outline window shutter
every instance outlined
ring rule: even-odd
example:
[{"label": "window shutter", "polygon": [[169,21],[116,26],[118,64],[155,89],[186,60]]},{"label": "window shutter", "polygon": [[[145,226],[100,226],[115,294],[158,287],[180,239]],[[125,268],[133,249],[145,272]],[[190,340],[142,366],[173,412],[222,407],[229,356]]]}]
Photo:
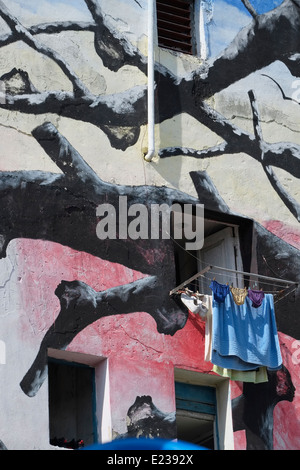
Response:
[{"label": "window shutter", "polygon": [[193,53],[192,28],[192,18],[193,0],[156,0],[157,14],[158,44],[159,46],[178,51],[190,54]]}]

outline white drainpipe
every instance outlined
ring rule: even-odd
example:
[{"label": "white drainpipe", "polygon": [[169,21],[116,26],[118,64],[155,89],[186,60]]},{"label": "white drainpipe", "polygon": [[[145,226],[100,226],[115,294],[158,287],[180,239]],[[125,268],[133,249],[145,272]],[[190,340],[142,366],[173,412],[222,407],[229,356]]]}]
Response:
[{"label": "white drainpipe", "polygon": [[147,95],[148,103],[148,152],[144,157],[146,161],[150,162],[153,158],[155,154],[155,116],[154,93],[155,84],[154,77],[154,20],[155,16],[154,3],[155,0],[148,0],[148,67],[148,97]]},{"label": "white drainpipe", "polygon": [[200,0],[200,55],[201,59],[206,60],[207,58],[207,48],[205,30],[205,26],[204,11],[203,4],[202,0]]}]

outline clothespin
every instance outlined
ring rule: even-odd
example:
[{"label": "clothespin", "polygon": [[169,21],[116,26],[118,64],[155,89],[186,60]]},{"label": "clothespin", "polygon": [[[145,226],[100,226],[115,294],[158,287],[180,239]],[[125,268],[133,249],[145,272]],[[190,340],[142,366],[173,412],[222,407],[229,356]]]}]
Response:
[{"label": "clothespin", "polygon": [[198,298],[196,299],[200,299],[204,296],[200,294],[198,290],[197,290],[195,294],[195,296]]}]

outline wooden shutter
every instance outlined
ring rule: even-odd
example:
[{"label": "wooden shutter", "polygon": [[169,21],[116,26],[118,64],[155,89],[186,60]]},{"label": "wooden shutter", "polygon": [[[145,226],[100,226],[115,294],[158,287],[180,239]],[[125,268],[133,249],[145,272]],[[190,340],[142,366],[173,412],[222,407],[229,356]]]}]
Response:
[{"label": "wooden shutter", "polygon": [[[203,248],[198,253],[199,264],[198,271],[207,265],[218,266],[240,271],[242,270],[242,263],[238,238],[237,228],[228,227],[205,238]],[[242,276],[235,273],[227,273],[221,269],[213,268],[213,274],[218,282],[222,284],[231,283],[235,286],[242,288],[244,284]],[[199,278],[199,288],[202,293],[210,294],[211,292],[206,282],[203,282],[203,278]]]},{"label": "wooden shutter", "polygon": [[217,411],[216,400],[216,389],[213,387],[204,386],[175,382],[176,409],[188,410],[196,412],[200,412],[209,414],[216,415]]},{"label": "wooden shutter", "polygon": [[193,53],[192,28],[192,18],[193,0],[156,0],[157,14],[158,44],[159,46],[178,51],[190,54]]}]

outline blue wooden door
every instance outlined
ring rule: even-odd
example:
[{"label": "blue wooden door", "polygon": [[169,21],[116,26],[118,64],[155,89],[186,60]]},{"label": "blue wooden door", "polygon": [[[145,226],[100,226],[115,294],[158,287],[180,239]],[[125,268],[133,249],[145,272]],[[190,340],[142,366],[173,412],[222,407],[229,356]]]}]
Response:
[{"label": "blue wooden door", "polygon": [[208,447],[218,449],[217,416],[217,411],[216,390],[214,387],[204,386],[175,382],[176,407],[177,413],[177,422],[178,438],[191,441],[205,446],[207,442]]}]

